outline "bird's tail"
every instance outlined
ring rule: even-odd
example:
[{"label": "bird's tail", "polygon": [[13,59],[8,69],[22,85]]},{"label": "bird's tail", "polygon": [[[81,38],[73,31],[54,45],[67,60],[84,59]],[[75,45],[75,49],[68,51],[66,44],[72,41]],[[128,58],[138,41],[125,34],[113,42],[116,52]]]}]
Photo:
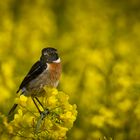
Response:
[{"label": "bird's tail", "polygon": [[14,112],[16,108],[18,105],[19,104],[14,104],[12,108],[10,110],[8,114],[8,116],[11,116]]}]

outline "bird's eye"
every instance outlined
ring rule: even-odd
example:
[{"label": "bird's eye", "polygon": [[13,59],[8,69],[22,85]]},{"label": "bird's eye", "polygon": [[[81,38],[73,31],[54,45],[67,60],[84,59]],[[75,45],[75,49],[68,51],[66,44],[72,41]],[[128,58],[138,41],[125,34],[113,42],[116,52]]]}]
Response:
[{"label": "bird's eye", "polygon": [[52,52],[48,55],[52,56],[56,53]]}]

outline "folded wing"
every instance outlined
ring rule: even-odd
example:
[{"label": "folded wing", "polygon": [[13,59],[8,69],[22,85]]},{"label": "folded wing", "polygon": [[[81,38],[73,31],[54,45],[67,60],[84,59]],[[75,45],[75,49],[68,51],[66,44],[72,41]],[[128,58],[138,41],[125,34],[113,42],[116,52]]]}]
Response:
[{"label": "folded wing", "polygon": [[34,79],[44,71],[45,68],[46,70],[47,66],[48,65],[44,65],[39,61],[37,61],[31,68],[27,75],[26,76],[23,80],[20,86],[19,87],[18,92],[17,90],[17,94],[22,88],[26,88],[27,84]]}]

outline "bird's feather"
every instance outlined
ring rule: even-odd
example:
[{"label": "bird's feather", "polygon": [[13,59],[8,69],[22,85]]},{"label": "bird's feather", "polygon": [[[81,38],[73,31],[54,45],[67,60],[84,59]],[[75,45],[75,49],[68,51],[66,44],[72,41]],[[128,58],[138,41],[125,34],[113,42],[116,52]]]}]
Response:
[{"label": "bird's feather", "polygon": [[18,92],[17,90],[17,94],[20,90],[21,89],[27,86],[29,82],[36,78],[37,76],[41,74],[44,70],[45,69],[47,68],[47,65],[44,64],[39,61],[37,61],[31,68],[30,70],[26,76],[23,80],[20,86],[19,87]]}]

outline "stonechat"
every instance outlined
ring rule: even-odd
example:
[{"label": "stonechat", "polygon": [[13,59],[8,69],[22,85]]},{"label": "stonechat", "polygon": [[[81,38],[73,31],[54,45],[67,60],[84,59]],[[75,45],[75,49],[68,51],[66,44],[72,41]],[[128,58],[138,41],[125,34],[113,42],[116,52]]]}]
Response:
[{"label": "stonechat", "polygon": [[[21,95],[30,96],[35,104],[39,112],[42,113],[37,105],[36,101],[43,107],[41,103],[38,98],[39,96],[43,96],[44,90],[43,86],[54,87],[56,88],[58,85],[61,74],[61,61],[57,51],[55,48],[47,47],[49,48],[46,48],[42,49],[41,56],[39,60],[32,66],[30,70],[25,77],[21,83],[18,90],[17,89],[17,94],[20,90],[21,91]],[[8,115],[11,115],[14,111],[18,105],[19,104],[14,104],[10,111]]]}]

